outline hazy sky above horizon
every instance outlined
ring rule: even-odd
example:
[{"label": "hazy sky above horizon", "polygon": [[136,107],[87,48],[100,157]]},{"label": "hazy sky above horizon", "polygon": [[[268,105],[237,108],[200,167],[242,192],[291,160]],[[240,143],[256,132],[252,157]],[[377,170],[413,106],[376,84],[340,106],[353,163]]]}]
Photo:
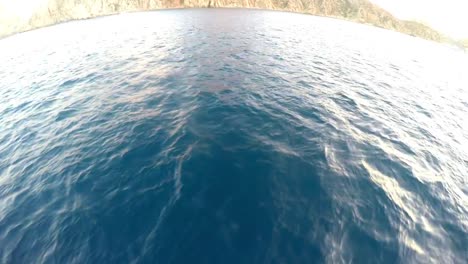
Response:
[{"label": "hazy sky above horizon", "polygon": [[412,20],[423,22],[440,31],[443,33],[455,38],[468,38],[468,0],[388,0],[369,0],[372,2],[387,10],[395,16],[401,19]]},{"label": "hazy sky above horizon", "polygon": [[[385,9],[400,19],[413,20],[423,22],[440,31],[454,38],[463,38],[468,39],[468,0],[379,0],[368,0],[374,3]],[[29,17],[39,5],[45,4],[48,0],[0,0],[0,13],[2,16]]]}]

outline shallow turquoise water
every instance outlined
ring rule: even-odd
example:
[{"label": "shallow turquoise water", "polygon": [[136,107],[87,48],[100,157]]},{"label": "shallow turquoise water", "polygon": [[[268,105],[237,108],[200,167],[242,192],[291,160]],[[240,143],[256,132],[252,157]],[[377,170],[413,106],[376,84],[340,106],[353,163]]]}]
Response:
[{"label": "shallow turquoise water", "polygon": [[467,263],[468,226],[468,56],[460,50],[388,31],[342,21],[303,15],[265,11],[208,9],[204,10],[176,10],[128,14],[63,24],[14,36],[0,41],[0,255],[2,263],[345,263]]}]

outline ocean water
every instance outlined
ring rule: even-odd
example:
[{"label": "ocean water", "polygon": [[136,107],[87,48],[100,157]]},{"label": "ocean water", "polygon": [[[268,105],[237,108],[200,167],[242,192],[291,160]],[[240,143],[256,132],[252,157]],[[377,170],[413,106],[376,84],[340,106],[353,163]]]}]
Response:
[{"label": "ocean water", "polygon": [[332,19],[296,14],[254,10],[198,9],[134,13],[66,23],[21,34],[0,40],[0,263],[466,263],[468,256],[468,54],[455,48],[368,26]]}]

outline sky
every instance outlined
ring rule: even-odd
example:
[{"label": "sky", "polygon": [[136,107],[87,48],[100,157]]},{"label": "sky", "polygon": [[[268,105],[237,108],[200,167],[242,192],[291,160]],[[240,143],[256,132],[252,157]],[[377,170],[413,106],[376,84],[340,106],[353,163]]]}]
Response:
[{"label": "sky", "polygon": [[[38,7],[47,3],[48,0],[0,0],[0,16],[8,18],[13,17],[17,17],[22,19],[29,18]],[[1,17],[0,20],[1,22]]]},{"label": "sky", "polygon": [[468,0],[369,0],[372,2],[387,10],[388,11],[398,18],[402,19],[411,20],[422,22],[447,35],[454,38],[459,38],[468,39]]},{"label": "sky", "polygon": [[[441,32],[454,38],[462,39],[468,39],[468,0],[368,0],[374,3],[385,9],[400,19],[413,20],[425,23]],[[4,16],[14,15],[25,18],[31,15],[34,9],[49,0],[0,0],[0,14]]]}]

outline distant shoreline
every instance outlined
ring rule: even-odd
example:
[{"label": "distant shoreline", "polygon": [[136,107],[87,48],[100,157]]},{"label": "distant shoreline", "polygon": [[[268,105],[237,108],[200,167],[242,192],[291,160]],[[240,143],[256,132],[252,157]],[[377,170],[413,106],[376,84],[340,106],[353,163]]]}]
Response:
[{"label": "distant shoreline", "polygon": [[[331,18],[346,21],[372,26],[402,33],[408,35],[434,41],[441,43],[447,43],[456,45],[462,47],[468,48],[468,43],[457,42],[424,25],[415,22],[398,20],[384,11],[383,16],[384,21],[392,22],[388,24],[379,24],[374,20],[367,21],[359,17],[347,17],[331,14],[325,14],[310,12],[310,10],[299,10],[292,8],[268,8],[256,6],[237,6],[211,5],[212,1],[208,1],[208,5],[192,6],[175,6],[165,7],[143,8],[131,8],[128,10],[122,10],[110,11],[102,10],[96,13],[92,12],[74,16],[67,13],[67,17],[61,16],[59,12],[53,12],[54,16],[47,17],[47,14],[36,14],[24,25],[17,26],[17,30],[6,30],[6,32],[0,32],[0,40],[19,34],[31,31],[37,29],[74,21],[85,20],[128,13],[147,12],[152,12],[169,10],[217,8],[222,9],[246,9],[282,12],[285,12]],[[399,26],[402,28],[392,28],[387,25]],[[48,10],[49,14],[52,11]],[[60,17],[57,18],[57,13]],[[391,21],[392,18],[396,21]],[[9,28],[8,25],[4,27]],[[379,12],[381,11],[376,7]],[[375,13],[378,11],[372,11]]]}]

